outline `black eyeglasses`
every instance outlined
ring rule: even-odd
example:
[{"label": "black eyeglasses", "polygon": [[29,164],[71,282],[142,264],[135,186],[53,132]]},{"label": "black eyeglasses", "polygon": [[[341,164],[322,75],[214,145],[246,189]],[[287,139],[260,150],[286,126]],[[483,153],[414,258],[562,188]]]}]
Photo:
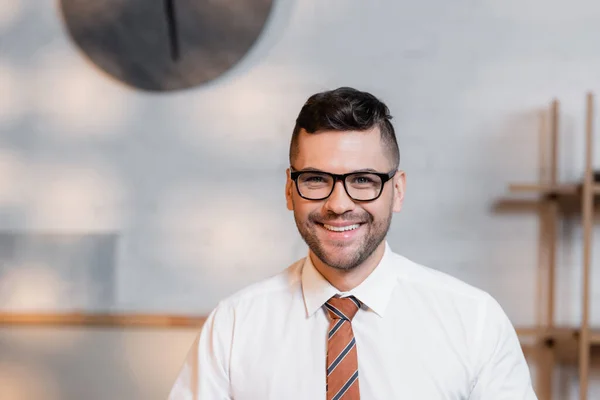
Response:
[{"label": "black eyeglasses", "polygon": [[342,181],[346,192],[350,198],[356,201],[373,201],[380,197],[385,183],[391,179],[398,170],[394,170],[387,173],[367,172],[355,172],[344,174],[335,174],[319,171],[294,171],[293,168],[290,174],[291,178],[295,183],[297,190],[300,196],[308,200],[323,200],[327,198],[332,194],[337,180]]}]

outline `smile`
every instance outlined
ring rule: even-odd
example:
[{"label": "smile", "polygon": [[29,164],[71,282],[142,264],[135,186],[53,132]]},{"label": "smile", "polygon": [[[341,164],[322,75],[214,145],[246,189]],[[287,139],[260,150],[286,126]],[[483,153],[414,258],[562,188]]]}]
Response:
[{"label": "smile", "polygon": [[355,224],[346,226],[338,227],[325,224],[322,225],[328,230],[336,232],[342,232],[354,230],[360,227],[360,224]]}]

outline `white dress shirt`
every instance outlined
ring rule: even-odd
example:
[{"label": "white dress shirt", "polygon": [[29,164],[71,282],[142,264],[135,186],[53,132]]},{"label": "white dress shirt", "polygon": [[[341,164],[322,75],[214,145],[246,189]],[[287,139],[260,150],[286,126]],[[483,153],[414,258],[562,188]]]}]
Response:
[{"label": "white dress shirt", "polygon": [[450,276],[411,261],[393,252],[386,242],[385,253],[380,263],[364,282],[348,293],[340,293],[316,270],[309,257],[299,260],[277,275],[261,282],[253,284],[224,300],[212,311],[192,347],[169,396],[169,400],[219,400],[224,399],[247,400],[324,400],[326,396],[326,360],[328,316],[321,306],[335,294],[353,295],[364,304],[351,322],[357,346],[361,400],[401,399],[420,400],[537,400],[532,388],[529,370],[513,326],[498,303],[487,293]]}]

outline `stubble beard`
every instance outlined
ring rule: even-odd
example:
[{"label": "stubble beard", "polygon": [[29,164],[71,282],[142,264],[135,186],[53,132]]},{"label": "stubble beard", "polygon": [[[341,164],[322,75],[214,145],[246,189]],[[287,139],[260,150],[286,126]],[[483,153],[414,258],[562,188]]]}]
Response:
[{"label": "stubble beard", "polygon": [[[299,232],[301,236],[310,249],[322,262],[331,267],[339,270],[348,271],[355,269],[368,259],[384,240],[389,230],[391,224],[392,214],[391,209],[389,214],[386,218],[379,221],[375,221],[372,215],[367,213],[360,219],[365,223],[360,229],[366,229],[366,232],[360,240],[354,253],[350,255],[337,256],[326,249],[318,238],[317,229],[324,229],[319,226],[317,221],[322,221],[318,213],[310,214],[306,221],[299,221],[294,213],[295,221]],[[339,249],[340,253],[345,251],[346,244],[339,242],[333,244],[334,248]],[[358,219],[338,215],[335,219],[340,220],[356,221]],[[335,218],[329,217],[330,220]]]}]

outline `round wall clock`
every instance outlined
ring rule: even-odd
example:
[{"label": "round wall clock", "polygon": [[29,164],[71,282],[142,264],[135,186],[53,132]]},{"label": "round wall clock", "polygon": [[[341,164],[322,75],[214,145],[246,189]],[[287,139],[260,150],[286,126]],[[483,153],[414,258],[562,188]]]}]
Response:
[{"label": "round wall clock", "polygon": [[219,77],[238,63],[248,52],[258,39],[265,26],[271,11],[273,0],[61,0],[61,9],[67,30],[72,39],[94,64],[116,79],[136,88],[149,91],[168,91],[195,87]]}]

